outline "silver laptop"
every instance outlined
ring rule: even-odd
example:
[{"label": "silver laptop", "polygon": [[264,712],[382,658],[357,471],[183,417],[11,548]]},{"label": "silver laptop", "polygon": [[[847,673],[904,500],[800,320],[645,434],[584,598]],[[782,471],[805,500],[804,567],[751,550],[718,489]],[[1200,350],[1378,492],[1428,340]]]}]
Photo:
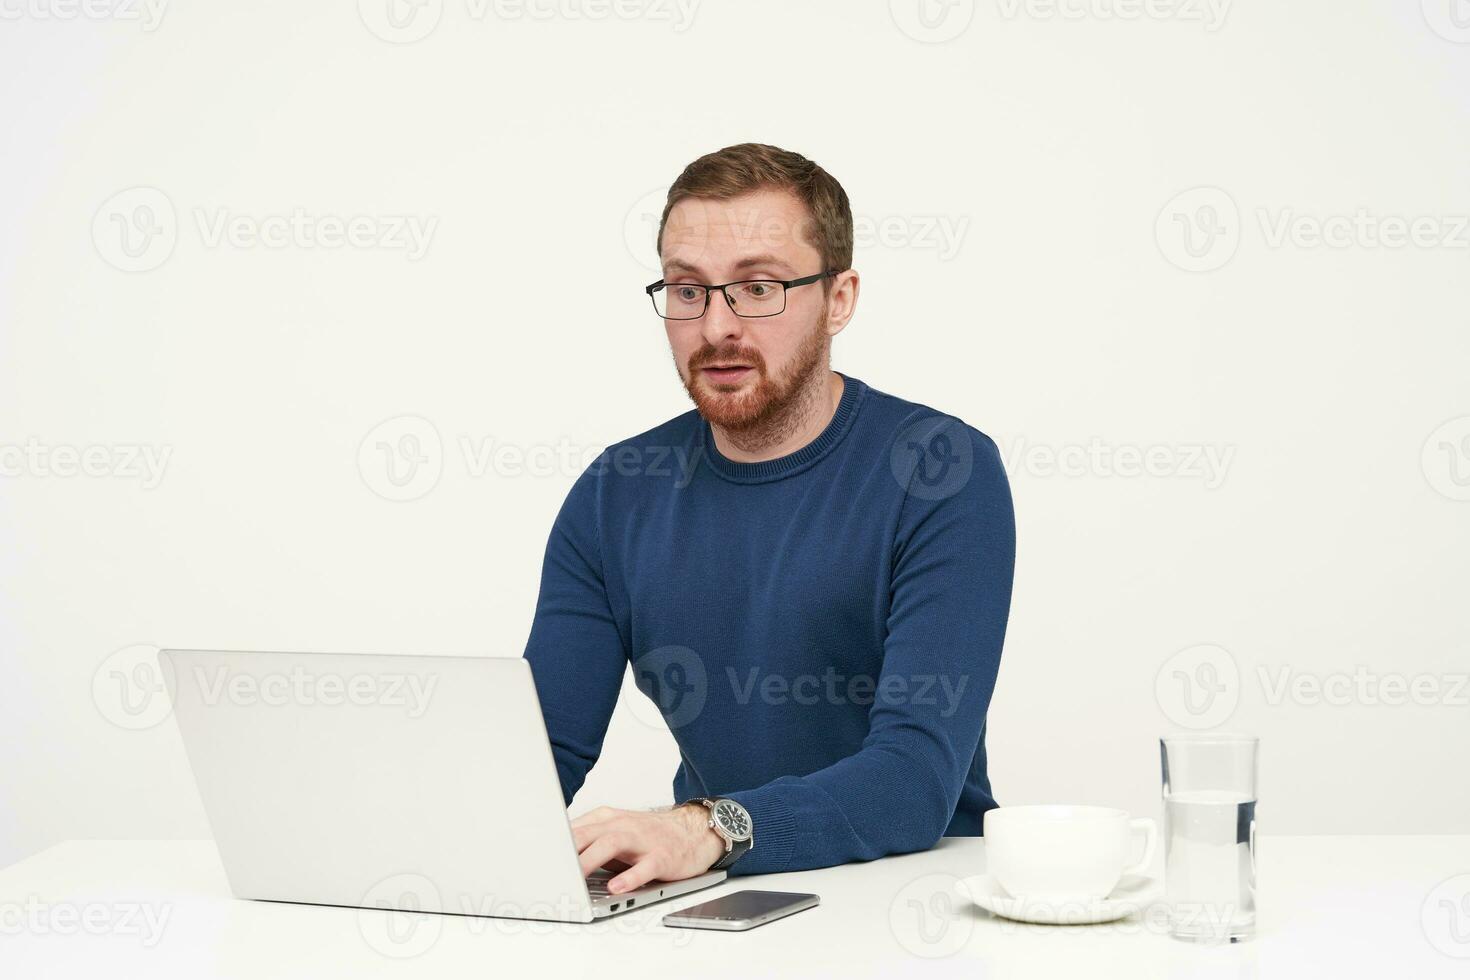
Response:
[{"label": "silver laptop", "polygon": [[726,875],[720,870],[677,882],[656,882],[614,897],[606,888],[618,865],[583,878],[529,664],[519,658],[163,650],[160,658],[180,731],[232,891],[238,898],[584,923],[718,884]]}]

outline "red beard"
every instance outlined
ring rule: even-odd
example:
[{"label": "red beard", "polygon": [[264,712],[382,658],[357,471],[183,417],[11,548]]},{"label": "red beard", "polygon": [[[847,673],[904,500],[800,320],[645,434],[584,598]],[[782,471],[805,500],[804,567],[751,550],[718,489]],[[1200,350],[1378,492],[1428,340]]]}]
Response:
[{"label": "red beard", "polygon": [[[701,415],[711,424],[731,432],[749,432],[768,424],[791,408],[814,378],[823,368],[830,339],[826,332],[827,317],[825,311],[814,328],[802,341],[785,376],[772,379],[762,356],[757,350],[734,347],[715,348],[706,343],[690,357],[686,390]],[[740,381],[738,390],[722,390],[725,386],[714,384],[703,377],[700,370],[705,365],[723,362],[737,362],[751,365],[756,375],[756,382]]]}]

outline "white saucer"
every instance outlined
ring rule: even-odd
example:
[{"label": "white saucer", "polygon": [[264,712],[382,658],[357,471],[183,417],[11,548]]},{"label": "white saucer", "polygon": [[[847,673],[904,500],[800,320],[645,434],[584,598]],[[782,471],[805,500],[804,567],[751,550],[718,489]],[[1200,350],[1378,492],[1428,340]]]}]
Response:
[{"label": "white saucer", "polygon": [[955,890],[976,905],[996,915],[1017,921],[1053,925],[1078,925],[1111,922],[1143,909],[1156,900],[1160,889],[1160,879],[1142,876],[1125,876],[1107,898],[1089,901],[1054,902],[1013,897],[997,882],[987,874],[968,876],[956,882]]}]

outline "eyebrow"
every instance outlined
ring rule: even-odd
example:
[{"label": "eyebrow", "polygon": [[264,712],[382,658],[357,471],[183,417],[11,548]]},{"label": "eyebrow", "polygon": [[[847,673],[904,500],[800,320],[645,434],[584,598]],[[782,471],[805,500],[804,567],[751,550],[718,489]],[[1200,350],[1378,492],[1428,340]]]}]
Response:
[{"label": "eyebrow", "polygon": [[[793,267],[783,260],[772,254],[767,253],[743,258],[735,263],[733,269],[740,270],[760,266],[772,267],[785,270],[788,275],[794,272]],[[671,259],[666,264],[666,271],[671,272],[677,271],[686,272],[697,275],[702,275],[701,270],[696,266],[678,259]]]}]

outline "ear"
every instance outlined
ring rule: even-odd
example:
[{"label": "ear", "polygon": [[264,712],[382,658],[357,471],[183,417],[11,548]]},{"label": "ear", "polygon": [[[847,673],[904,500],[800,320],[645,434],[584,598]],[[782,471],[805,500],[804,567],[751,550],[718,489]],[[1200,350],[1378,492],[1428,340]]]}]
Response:
[{"label": "ear", "polygon": [[834,336],[844,328],[854,315],[860,290],[860,278],[858,273],[851,268],[840,273],[833,280],[833,285],[827,299],[828,305],[828,319],[826,331],[829,336]]}]

